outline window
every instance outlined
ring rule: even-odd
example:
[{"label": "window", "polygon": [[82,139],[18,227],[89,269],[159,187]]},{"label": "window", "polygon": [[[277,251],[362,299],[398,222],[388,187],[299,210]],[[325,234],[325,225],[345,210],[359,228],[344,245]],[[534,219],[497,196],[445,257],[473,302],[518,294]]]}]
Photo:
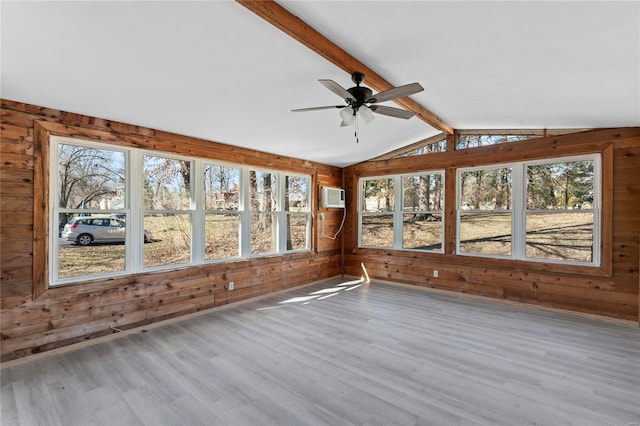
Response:
[{"label": "window", "polygon": [[257,170],[237,165],[215,163],[202,159],[154,153],[134,148],[125,148],[61,137],[51,137],[49,205],[49,227],[56,232],[49,239],[49,285],[53,285],[224,260],[309,250],[311,226],[310,198],[311,176],[272,171]]},{"label": "window", "polygon": [[150,232],[153,237],[153,243],[144,245],[143,267],[151,267],[167,265],[187,264],[191,262],[192,203],[191,194],[193,193],[191,174],[193,167],[192,161],[151,155],[144,155],[142,168],[143,176],[143,221],[144,229]]},{"label": "window", "polygon": [[361,211],[360,228],[361,232],[360,245],[367,247],[394,247],[394,227],[395,205],[395,178],[380,178],[378,179],[367,179],[362,181],[361,188],[362,193],[361,200]]},{"label": "window", "polygon": [[204,190],[205,250],[204,254],[205,260],[216,260],[240,256],[240,231],[241,227],[240,204],[243,199],[240,182],[241,172],[240,168],[225,165],[204,163]]},{"label": "window", "polygon": [[251,255],[257,255],[291,251],[306,250],[310,248],[311,217],[310,206],[310,176],[289,174],[270,171],[249,170],[250,190],[250,212],[251,230],[250,249]]},{"label": "window", "polygon": [[278,248],[277,217],[275,213],[279,209],[278,197],[279,197],[277,184],[279,179],[276,174],[268,171],[249,170],[250,192],[251,234],[251,242],[250,246],[252,255],[261,254],[265,254],[277,252]]},{"label": "window", "polygon": [[310,226],[311,222],[310,201],[310,182],[307,176],[299,176],[289,175],[285,177],[286,181],[285,188],[286,186],[285,203],[284,207],[286,218],[286,251],[308,249],[310,246]]},{"label": "window", "polygon": [[[92,276],[126,271],[126,243],[127,238],[123,221],[121,227],[119,220],[112,224],[110,218],[125,217],[128,204],[126,171],[128,159],[125,151],[106,148],[98,145],[69,143],[65,141],[52,146],[52,159],[50,183],[51,229],[56,233],[50,240],[50,252],[53,258],[51,263],[50,282],[70,279],[82,276]],[[84,249],[88,244],[95,244],[91,251]]]},{"label": "window", "polygon": [[458,150],[507,143],[521,141],[525,140],[559,135],[576,132],[576,129],[531,129],[521,130],[515,129],[511,130],[503,129],[497,130],[464,130],[458,131],[458,136],[456,140],[455,149]]},{"label": "window", "polygon": [[444,172],[431,172],[427,173],[360,179],[360,209],[359,213],[360,247],[370,247],[443,252],[443,244]]},{"label": "window", "polygon": [[417,249],[435,251],[442,251],[443,234],[443,205],[444,201],[443,174],[425,174],[405,176],[402,179],[403,206],[402,227],[402,248],[409,249]]},{"label": "window", "polygon": [[594,160],[588,160],[529,164],[525,166],[525,176],[527,187],[527,197],[525,213],[526,247],[525,258],[593,263],[594,258],[594,236],[597,220],[596,207],[597,201],[594,174]]},{"label": "window", "polygon": [[467,169],[459,172],[459,186],[460,190],[459,209],[458,243],[460,253],[471,253],[510,256],[512,252],[512,212],[513,208],[511,200],[512,184],[512,167],[506,167]]},{"label": "window", "polygon": [[425,142],[414,148],[409,151],[403,152],[398,154],[393,158],[398,158],[410,156],[425,155],[433,153],[442,152],[446,151],[447,142],[446,138],[443,134],[439,134],[426,140]]},{"label": "window", "polygon": [[538,261],[581,264],[595,266],[599,265],[600,181],[600,158],[597,154],[489,167],[458,169],[458,254],[476,255]]},{"label": "window", "polygon": [[542,135],[530,134],[460,134],[457,139],[456,144],[456,149],[464,149],[513,142],[542,137]]}]

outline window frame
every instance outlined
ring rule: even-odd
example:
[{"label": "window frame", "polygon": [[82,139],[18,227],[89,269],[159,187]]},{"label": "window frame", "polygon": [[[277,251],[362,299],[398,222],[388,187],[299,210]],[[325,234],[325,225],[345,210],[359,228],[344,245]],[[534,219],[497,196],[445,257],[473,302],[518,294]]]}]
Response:
[{"label": "window frame", "polygon": [[[283,217],[279,219],[279,223],[283,224],[281,233],[279,234],[283,245],[281,247],[285,253],[302,252],[307,251],[311,249],[311,240],[312,218],[311,210],[312,180],[312,176],[299,173],[287,172],[281,172],[283,178],[279,180],[282,184],[281,191],[282,197],[279,204],[281,208],[278,213]],[[288,195],[288,177],[306,178],[307,182],[306,199],[306,209],[303,211],[297,211],[285,210],[284,206],[290,202],[286,199]],[[289,225],[290,223],[288,219],[291,216],[302,216],[306,216],[305,240],[306,240],[305,248],[299,249],[288,249],[287,246]]]},{"label": "window frame", "polygon": [[[203,209],[197,209],[196,214],[201,213],[202,217],[198,216],[197,221],[202,223],[202,231],[199,236],[197,248],[203,247],[202,260],[204,264],[218,263],[241,260],[243,251],[242,250],[243,233],[243,222],[245,218],[246,203],[244,197],[246,191],[244,169],[242,165],[211,159],[203,159],[199,167],[196,171],[196,183],[198,188],[197,178],[204,179],[205,168],[207,165],[233,168],[238,170],[238,186],[239,184],[238,206],[237,210],[211,210],[206,208],[206,187],[203,180],[201,187],[203,191],[197,191],[196,197],[201,196],[201,200],[196,199],[197,205],[201,205]],[[238,217],[238,250],[236,256],[225,257],[210,259],[206,259],[206,220],[208,214],[232,214]]]},{"label": "window frame", "polygon": [[[553,136],[558,136],[576,132],[590,130],[586,129],[474,129],[457,129],[453,149],[457,151],[472,150],[480,148],[530,140]],[[475,137],[479,141],[485,137],[503,137],[504,140],[464,147],[460,146],[462,137]]]},{"label": "window frame", "polygon": [[[494,164],[483,166],[479,166],[460,168],[456,169],[456,223],[455,250],[456,254],[465,256],[486,257],[501,259],[515,259],[514,254],[515,250],[514,235],[516,234],[515,221],[515,211],[521,208],[513,189],[519,181],[519,177],[514,173],[517,163],[502,163],[500,164]],[[480,214],[487,212],[492,212],[498,214],[510,214],[511,218],[511,246],[510,255],[496,254],[485,254],[470,252],[462,252],[460,248],[461,240],[461,217],[463,213]],[[467,172],[471,172],[483,170],[501,169],[504,168],[511,168],[512,187],[511,192],[511,209],[478,210],[474,209],[462,209],[462,173]]]},{"label": "window frame", "polygon": [[[51,237],[59,228],[59,218],[61,213],[116,214],[125,214],[125,221],[130,220],[131,188],[131,176],[129,172],[132,160],[130,151],[122,147],[81,139],[52,135],[49,139],[49,152],[54,152],[49,157],[50,164],[46,164],[51,172],[48,177],[48,217],[48,228],[51,232],[47,234],[48,256],[47,263],[50,267],[45,271],[49,285],[54,286],[60,286],[80,280],[93,280],[123,276],[131,273],[127,271],[132,267],[130,258],[132,254],[133,240],[130,227],[125,227],[125,264],[123,270],[62,278],[58,278],[59,272],[59,237]],[[62,208],[58,206],[58,192],[50,189],[59,187],[58,161],[59,145],[71,145],[95,149],[123,152],[125,162],[125,203],[123,209],[82,209]]]},{"label": "window frame", "polygon": [[[112,140],[98,141],[52,133],[39,123],[35,124],[35,138],[43,143],[34,151],[34,176],[41,177],[43,198],[41,202],[42,209],[34,209],[34,222],[41,218],[44,222],[42,238],[34,238],[34,253],[46,253],[46,257],[39,262],[34,262],[33,293],[34,299],[49,289],[150,272],[181,269],[211,263],[234,261],[271,256],[280,256],[292,253],[312,251],[313,242],[311,238],[312,221],[311,204],[313,189],[313,175],[283,170],[272,170],[245,164],[230,163],[212,158],[204,158],[142,148]],[[57,278],[58,258],[58,239],[51,232],[57,232],[59,218],[55,188],[58,184],[58,152],[57,147],[60,143],[121,152],[125,154],[125,184],[126,204],[124,209],[118,209],[118,213],[124,213],[127,224],[125,238],[125,268],[120,271],[78,276],[61,279]],[[144,229],[145,213],[154,212],[158,209],[146,209],[143,200],[144,191],[143,160],[146,155],[190,162],[191,172],[189,210],[163,211],[189,215],[191,236],[190,262],[144,267],[144,233],[134,231]],[[241,194],[237,213],[240,218],[239,256],[216,259],[205,259],[205,240],[204,233],[206,212],[204,202],[204,164],[225,165],[239,170],[239,182]],[[278,194],[277,209],[271,213],[278,226],[278,244],[275,252],[250,254],[250,219],[248,170],[258,170],[272,173],[277,176]],[[304,177],[307,183],[306,212],[287,212],[283,211],[285,192],[283,185],[286,176]],[[291,213],[306,216],[306,247],[286,251],[286,218]],[[103,214],[105,210],[95,211],[84,211]],[[35,195],[34,204],[39,203]]]},{"label": "window frame", "polygon": [[[381,249],[405,251],[410,252],[444,254],[445,250],[446,192],[446,174],[444,169],[418,171],[411,173],[360,177],[358,180],[358,209],[357,213],[358,221],[358,241],[357,239],[358,248],[367,249]],[[443,195],[442,200],[442,211],[430,210],[426,211],[431,214],[437,214],[442,217],[441,224],[441,238],[440,249],[436,250],[429,250],[403,247],[403,219],[405,214],[410,214],[404,210],[404,177],[410,177],[428,175],[436,175],[441,174],[441,182]],[[394,203],[393,210],[382,212],[365,213],[363,210],[365,192],[364,187],[365,182],[373,180],[392,180],[394,184]],[[370,216],[388,216],[392,216],[393,230],[392,246],[388,247],[363,245],[362,241],[363,227],[363,217]]]},{"label": "window frame", "polygon": [[[606,267],[602,261],[603,242],[602,234],[603,198],[604,178],[602,168],[604,154],[597,153],[555,157],[506,163],[496,163],[480,166],[456,168],[456,217],[455,254],[461,256],[502,259],[540,263],[548,263],[569,266],[600,268]],[[572,260],[550,259],[530,257],[526,257],[526,244],[527,191],[526,170],[527,166],[536,165],[574,162],[578,161],[593,161],[593,180],[594,200],[592,210],[594,217],[592,248],[592,262],[585,262]],[[461,215],[466,211],[461,206],[462,181],[461,176],[463,172],[501,168],[512,167],[512,188],[511,197],[512,201],[511,238],[511,255],[500,255],[464,252],[460,250]]]},{"label": "window frame", "polygon": [[[134,159],[131,166],[131,174],[135,176],[137,188],[131,188],[132,200],[131,210],[134,226],[138,226],[137,230],[145,228],[145,216],[149,214],[172,215],[185,215],[189,216],[190,246],[189,261],[185,262],[150,266],[145,266],[144,241],[135,241],[136,246],[135,252],[141,256],[139,270],[133,273],[158,271],[196,265],[202,263],[204,247],[200,247],[198,236],[202,235],[203,228],[199,227],[196,221],[201,217],[195,212],[202,213],[203,207],[202,200],[198,198],[198,189],[196,185],[198,177],[198,171],[202,169],[202,159],[170,153],[146,150],[137,150],[133,148],[130,153]],[[178,209],[147,209],[144,205],[144,160],[145,156],[190,162],[190,184],[189,207]],[[141,180],[138,184],[136,178]],[[141,234],[136,231],[136,235]]]}]

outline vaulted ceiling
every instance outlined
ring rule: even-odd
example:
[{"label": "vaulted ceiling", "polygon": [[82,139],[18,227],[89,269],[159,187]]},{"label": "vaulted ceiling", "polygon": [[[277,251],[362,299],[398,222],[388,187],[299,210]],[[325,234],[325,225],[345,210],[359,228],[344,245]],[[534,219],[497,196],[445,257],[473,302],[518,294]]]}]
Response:
[{"label": "vaulted ceiling", "polygon": [[[297,16],[302,22],[288,32],[302,29],[303,39],[314,29],[329,41],[320,43],[320,49],[329,49],[329,56],[341,48],[346,56],[330,61],[252,11],[253,6],[229,1],[167,2],[17,2],[1,1],[1,98],[100,117],[243,147],[340,166],[361,162],[440,133],[439,127],[462,129],[583,128],[640,126],[640,3],[636,1],[509,1],[406,1],[279,1],[286,14]],[[341,128],[337,109],[293,114],[290,109],[343,103],[339,98],[316,81],[329,78],[346,88],[352,86],[347,68],[359,62],[368,68],[373,91],[383,90],[383,86],[419,82],[426,90],[391,106],[413,108],[441,119],[440,124],[417,117],[407,120],[378,115],[372,123],[359,126],[359,144],[355,140],[352,127]]]}]

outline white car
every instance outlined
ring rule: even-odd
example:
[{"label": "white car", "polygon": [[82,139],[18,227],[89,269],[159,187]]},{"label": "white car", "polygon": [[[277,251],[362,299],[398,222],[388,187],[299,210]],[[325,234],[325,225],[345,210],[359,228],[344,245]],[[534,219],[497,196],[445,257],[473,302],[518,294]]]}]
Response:
[{"label": "white car", "polygon": [[[126,224],[124,220],[116,217],[85,217],[75,217],[70,222],[65,225],[61,235],[65,240],[72,241],[80,245],[85,246],[95,242],[99,243],[112,242],[125,242],[125,232]],[[149,242],[153,239],[150,232],[144,229],[144,241]]]}]

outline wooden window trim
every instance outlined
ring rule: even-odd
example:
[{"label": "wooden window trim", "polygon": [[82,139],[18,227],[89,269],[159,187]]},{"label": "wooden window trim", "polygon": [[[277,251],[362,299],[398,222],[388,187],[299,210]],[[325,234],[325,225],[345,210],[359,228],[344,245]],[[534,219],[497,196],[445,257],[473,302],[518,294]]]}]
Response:
[{"label": "wooden window trim", "polygon": [[614,146],[612,142],[601,151],[601,183],[600,228],[601,232],[600,237],[600,270],[605,276],[610,277],[613,275],[613,195],[614,181],[613,177],[614,173]]},{"label": "wooden window trim", "polygon": [[49,286],[49,216],[49,199],[48,195],[49,181],[50,147],[50,139],[51,133],[41,122],[35,121],[34,126],[34,195],[33,218],[33,270],[32,275],[34,300],[45,292]]},{"label": "wooden window trim", "polygon": [[[401,257],[409,257],[446,264],[457,265],[461,263],[480,266],[503,268],[515,271],[550,271],[554,273],[583,276],[591,276],[611,278],[613,274],[613,181],[614,142],[608,142],[598,150],[581,150],[577,155],[601,154],[601,162],[600,247],[600,266],[589,266],[533,261],[457,255],[455,251],[455,239],[456,231],[455,224],[456,206],[455,199],[456,195],[455,186],[457,182],[456,178],[458,165],[449,165],[445,170],[445,212],[444,253],[435,253],[408,251],[385,248],[357,247],[357,239],[356,246],[351,253],[355,255],[378,255],[382,254]],[[358,190],[359,186],[358,181],[363,178],[387,176],[383,174],[372,176],[363,173],[355,178],[354,192]],[[545,156],[540,158],[553,158],[565,156],[561,153],[554,152],[555,156]],[[498,162],[477,165],[489,166],[502,164]],[[495,149],[495,145],[477,149]]]},{"label": "wooden window trim", "polygon": [[49,215],[50,209],[49,201],[51,140],[52,136],[68,137],[94,140],[122,146],[133,147],[137,144],[130,142],[124,142],[111,133],[100,130],[91,130],[89,135],[80,128],[73,127],[58,123],[40,120],[34,122],[34,198],[33,211],[34,217],[33,240],[32,296],[34,300],[41,296],[50,288],[49,277],[49,225],[50,219]]},{"label": "wooden window trim", "polygon": [[[51,289],[49,279],[49,261],[50,205],[49,194],[50,180],[51,138],[55,136],[95,141],[121,147],[138,148],[152,151],[154,147],[148,146],[148,136],[129,133],[118,134],[113,132],[95,129],[87,129],[38,119],[34,124],[34,148],[33,159],[34,165],[33,230],[33,245],[32,298],[35,300]],[[306,161],[303,167],[285,168],[283,164],[271,165],[270,170],[285,174],[304,175],[309,177],[309,188],[316,188],[318,179],[317,171],[313,172]],[[314,209],[318,206],[313,193],[309,196],[312,202],[309,214],[311,218],[311,234],[308,249],[296,251],[280,252],[276,256],[295,256],[317,252],[317,239],[314,232],[313,215]],[[191,157],[223,162],[225,158],[212,158],[206,156],[201,148],[185,154],[179,153],[172,149],[176,143],[169,143],[160,135],[158,139],[165,149],[157,149],[159,153],[185,155]],[[258,167],[248,161],[239,161],[236,165],[248,168]],[[188,138],[189,142],[196,144],[200,140]],[[95,282],[95,280],[88,280],[77,284],[84,284]],[[54,287],[57,289],[67,287],[67,284]],[[145,270],[144,274],[156,272]],[[191,265],[197,268],[202,265]],[[241,155],[240,160],[246,160]],[[253,260],[249,258],[244,260]]]}]

